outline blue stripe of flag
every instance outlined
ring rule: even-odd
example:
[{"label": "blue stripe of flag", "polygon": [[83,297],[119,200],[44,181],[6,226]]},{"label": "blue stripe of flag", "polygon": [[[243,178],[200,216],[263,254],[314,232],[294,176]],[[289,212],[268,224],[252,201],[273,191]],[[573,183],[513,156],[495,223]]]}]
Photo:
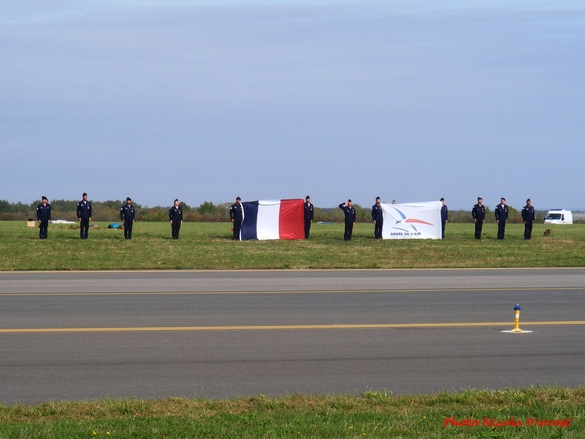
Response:
[{"label": "blue stripe of flag", "polygon": [[241,229],[240,235],[242,240],[258,239],[257,236],[257,226],[258,208],[259,204],[258,200],[253,202],[242,202],[244,217],[242,224]]}]

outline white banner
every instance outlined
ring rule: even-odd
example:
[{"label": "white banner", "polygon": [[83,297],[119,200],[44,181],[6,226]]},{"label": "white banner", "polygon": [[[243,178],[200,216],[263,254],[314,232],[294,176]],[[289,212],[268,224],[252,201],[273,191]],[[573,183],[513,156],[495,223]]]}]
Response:
[{"label": "white banner", "polygon": [[383,222],[382,235],[383,239],[441,239],[442,234],[441,221],[441,211],[442,203],[439,201],[428,202],[397,204],[382,204],[383,214]]}]

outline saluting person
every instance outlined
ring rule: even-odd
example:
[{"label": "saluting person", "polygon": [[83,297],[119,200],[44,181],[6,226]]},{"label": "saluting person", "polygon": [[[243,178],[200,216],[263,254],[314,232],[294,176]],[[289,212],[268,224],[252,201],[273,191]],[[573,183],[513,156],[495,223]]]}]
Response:
[{"label": "saluting person", "polygon": [[534,221],[535,221],[535,209],[531,204],[531,200],[527,198],[526,202],[526,206],[523,207],[522,212],[522,219],[525,225],[524,238],[528,240],[531,239],[531,235]]},{"label": "saluting person", "polygon": [[482,203],[482,198],[478,196],[478,203],[472,207],[472,215],[475,225],[475,239],[481,239],[482,226],[485,220],[485,208]]},{"label": "saluting person", "polygon": [[307,195],[304,204],[304,223],[305,239],[308,239],[310,234],[310,229],[312,222],[314,218],[314,207],[310,200],[310,196]]},{"label": "saluting person", "polygon": [[502,197],[501,202],[496,208],[494,213],[495,215],[496,221],[498,225],[498,239],[503,240],[505,232],[505,228],[508,218],[508,207],[505,203],[506,199]]},{"label": "saluting person", "polygon": [[120,214],[120,218],[124,225],[124,235],[125,239],[131,239],[132,235],[132,230],[135,219],[135,210],[130,197],[127,197],[126,204],[121,207]]},{"label": "saluting person", "polygon": [[380,197],[376,197],[374,206],[373,204],[371,215],[372,215],[372,219],[375,225],[374,236],[375,234],[375,239],[382,239],[383,217],[383,212],[380,200]]},{"label": "saluting person", "polygon": [[80,225],[80,239],[88,239],[88,234],[89,222],[91,221],[92,213],[92,209],[91,202],[87,200],[87,193],[83,193],[81,201],[77,205],[77,215]]},{"label": "saluting person", "polygon": [[230,219],[233,225],[233,240],[240,240],[240,234],[241,226],[243,218],[243,212],[241,202],[241,198],[237,196],[235,203],[231,205],[229,213],[230,215]]},{"label": "saluting person", "polygon": [[36,209],[37,215],[37,219],[39,223],[39,239],[48,239],[48,225],[51,218],[51,207],[46,196],[42,196],[41,204],[38,205]]},{"label": "saluting person", "polygon": [[353,224],[354,225],[356,218],[356,213],[355,209],[352,205],[351,199],[349,199],[345,202],[340,204],[338,207],[344,211],[345,219],[345,223],[344,240],[348,241],[352,239]]},{"label": "saluting person", "polygon": [[172,231],[172,239],[177,239],[178,241],[180,228],[183,220],[183,211],[179,204],[179,199],[174,199],[174,205],[170,208],[169,213],[169,220],[171,225]]}]

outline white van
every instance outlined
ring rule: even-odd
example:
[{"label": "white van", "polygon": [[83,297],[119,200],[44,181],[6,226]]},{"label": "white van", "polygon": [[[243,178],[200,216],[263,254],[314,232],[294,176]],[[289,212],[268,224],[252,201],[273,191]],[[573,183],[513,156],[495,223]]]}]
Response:
[{"label": "white van", "polygon": [[553,209],[549,210],[544,220],[544,224],[573,224],[573,218],[571,210],[559,209]]}]

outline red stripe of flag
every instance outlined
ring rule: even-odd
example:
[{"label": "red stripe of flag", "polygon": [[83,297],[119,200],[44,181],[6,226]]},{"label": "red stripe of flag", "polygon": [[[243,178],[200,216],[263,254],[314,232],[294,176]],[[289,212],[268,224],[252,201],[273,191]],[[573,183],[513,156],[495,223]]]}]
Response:
[{"label": "red stripe of flag", "polygon": [[290,200],[281,200],[279,222],[279,231],[280,239],[296,240],[297,239],[304,239],[304,203],[302,199],[294,199]]}]

